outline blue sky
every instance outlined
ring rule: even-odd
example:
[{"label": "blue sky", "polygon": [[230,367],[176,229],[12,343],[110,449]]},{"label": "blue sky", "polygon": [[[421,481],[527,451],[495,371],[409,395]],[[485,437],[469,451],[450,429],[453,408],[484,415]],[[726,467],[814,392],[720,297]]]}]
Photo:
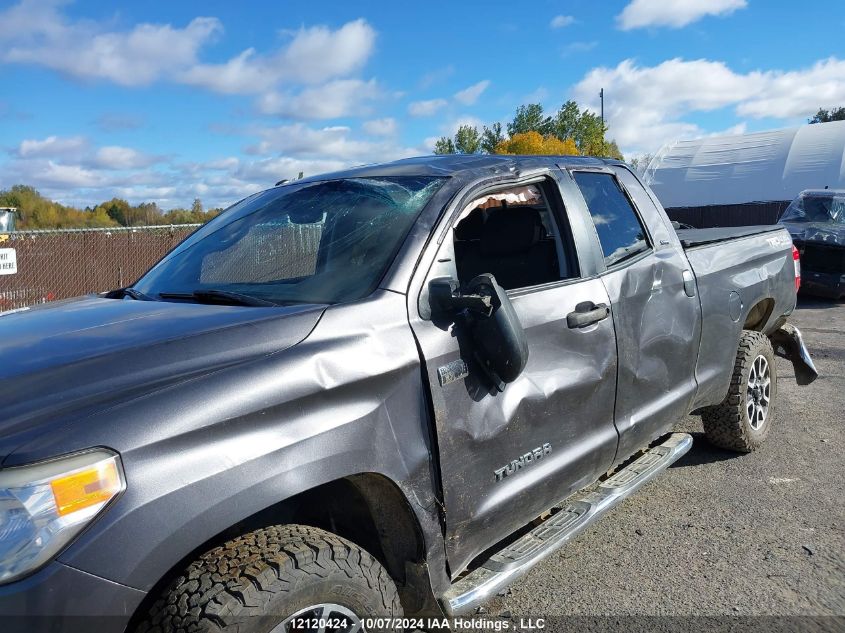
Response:
[{"label": "blue sky", "polygon": [[539,102],[552,112],[569,98],[597,110],[599,88],[604,88],[610,133],[628,157],[655,151],[665,142],[709,134],[745,132],[801,124],[821,106],[845,105],[845,7],[840,0],[799,3],[780,0],[650,0],[495,2],[301,2],[297,1],[108,3],[91,1],[25,0],[0,3],[0,189],[22,181],[63,202],[84,206],[117,196],[136,202],[155,201],[164,209],[187,205],[198,196],[209,206],[225,205],[301,171],[310,175],[350,165],[429,153],[437,136],[451,133],[462,123],[506,122],[520,103]]}]

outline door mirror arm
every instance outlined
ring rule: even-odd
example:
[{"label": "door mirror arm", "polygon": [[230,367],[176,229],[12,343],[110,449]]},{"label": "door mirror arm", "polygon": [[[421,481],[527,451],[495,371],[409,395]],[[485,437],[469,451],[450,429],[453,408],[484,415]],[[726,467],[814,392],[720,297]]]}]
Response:
[{"label": "door mirror arm", "polygon": [[462,310],[467,310],[472,313],[484,317],[490,317],[495,307],[492,296],[476,293],[462,293],[458,282],[454,279],[446,277],[432,279],[429,284],[429,295],[433,314],[453,314]]}]

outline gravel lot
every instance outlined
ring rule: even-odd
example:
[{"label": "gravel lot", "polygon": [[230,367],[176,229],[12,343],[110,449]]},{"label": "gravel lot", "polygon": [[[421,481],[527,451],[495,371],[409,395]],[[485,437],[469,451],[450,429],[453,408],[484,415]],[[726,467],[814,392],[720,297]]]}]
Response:
[{"label": "gravel lot", "polygon": [[[791,364],[778,358],[779,390],[775,424],[764,448],[750,455],[737,455],[714,448],[704,440],[700,418],[688,417],[678,427],[696,438],[692,450],[669,470],[616,509],[486,606],[485,617],[509,619],[518,630],[520,618],[552,617],[545,630],[575,630],[587,619],[560,619],[554,616],[610,616],[600,628],[617,630],[662,629],[671,618],[655,618],[643,627],[632,627],[630,616],[718,616],[711,623],[725,622],[728,616],[803,616],[789,619],[785,629],[844,630],[845,618],[820,617],[811,628],[808,616],[845,616],[845,442],[842,435],[845,418],[845,303],[802,300],[792,320],[801,330],[822,376],[811,386],[802,388],[795,385]],[[696,630],[690,619],[676,618],[673,630]],[[766,629],[769,618],[733,618],[734,623],[756,621],[755,627]]]}]

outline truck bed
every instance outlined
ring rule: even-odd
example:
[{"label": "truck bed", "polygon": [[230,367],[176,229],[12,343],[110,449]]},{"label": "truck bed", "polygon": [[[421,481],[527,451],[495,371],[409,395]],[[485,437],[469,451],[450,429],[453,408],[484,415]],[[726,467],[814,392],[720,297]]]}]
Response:
[{"label": "truck bed", "polygon": [[700,229],[680,229],[676,231],[679,238],[682,244],[685,249],[693,248],[704,245],[722,242],[734,239],[742,238],[763,233],[777,231],[783,228],[781,225],[758,225],[756,226],[724,227]]},{"label": "truck bed", "polygon": [[[795,304],[795,270],[789,233],[780,225],[677,230],[695,276],[701,304],[702,324],[700,349],[696,375],[699,385],[695,408],[717,403],[727,391],[736,349],[722,342],[738,340],[742,329],[746,326],[769,334],[776,326],[781,316],[791,313]],[[759,315],[763,321],[745,324],[740,317],[761,301],[763,306]]]}]

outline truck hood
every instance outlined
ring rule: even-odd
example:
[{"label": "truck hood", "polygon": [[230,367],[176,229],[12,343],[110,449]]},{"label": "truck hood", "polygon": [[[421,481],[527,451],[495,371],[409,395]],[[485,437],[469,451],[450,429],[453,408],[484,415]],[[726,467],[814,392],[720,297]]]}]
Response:
[{"label": "truck hood", "polygon": [[121,300],[91,296],[0,315],[0,460],[33,436],[72,418],[83,417],[103,408],[191,378],[289,348],[304,339],[317,323],[326,306],[312,305],[272,308],[224,306],[174,302]]},{"label": "truck hood", "polygon": [[834,246],[841,246],[845,247],[845,225],[840,224],[819,222],[820,223],[790,222],[783,222],[782,225],[788,230],[794,241],[821,243]]}]

